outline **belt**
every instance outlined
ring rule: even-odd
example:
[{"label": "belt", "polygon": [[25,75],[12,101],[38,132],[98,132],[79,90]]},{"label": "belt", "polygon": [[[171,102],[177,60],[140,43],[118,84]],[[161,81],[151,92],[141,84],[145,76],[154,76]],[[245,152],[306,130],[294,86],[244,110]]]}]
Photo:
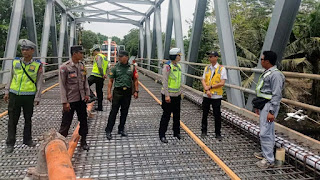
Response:
[{"label": "belt", "polygon": [[116,90],[121,90],[125,91],[129,89],[130,89],[132,88],[124,87],[115,87]]}]

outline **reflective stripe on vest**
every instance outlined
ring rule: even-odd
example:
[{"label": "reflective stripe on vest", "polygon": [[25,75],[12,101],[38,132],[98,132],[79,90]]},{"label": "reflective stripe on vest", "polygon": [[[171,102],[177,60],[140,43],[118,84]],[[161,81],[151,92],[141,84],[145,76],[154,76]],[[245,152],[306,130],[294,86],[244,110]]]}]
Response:
[{"label": "reflective stripe on vest", "polygon": [[181,81],[181,66],[180,64],[176,64],[178,65],[176,66],[171,63],[169,64],[171,69],[170,68],[170,73],[168,79],[168,92],[178,92],[180,91]]},{"label": "reflective stripe on vest", "polygon": [[94,75],[94,76],[102,78],[103,77],[100,72],[98,66],[97,62],[96,61],[96,60],[99,55],[102,59],[102,63],[103,75],[106,75],[106,73],[108,66],[108,62],[106,58],[103,54],[100,53],[96,55],[94,59],[95,59],[94,62],[92,71],[92,75]]},{"label": "reflective stripe on vest", "polygon": [[261,97],[266,99],[270,99],[269,100],[272,98],[272,94],[268,94],[264,93],[261,92],[261,88],[263,87],[264,83],[264,79],[268,76],[275,71],[280,71],[277,68],[271,71],[266,72],[268,73],[262,74],[260,75],[258,83],[256,89],[256,93],[257,97]]},{"label": "reflective stripe on vest", "polygon": [[40,67],[41,63],[34,61],[27,65],[26,65],[22,62],[21,64],[21,61],[17,59],[13,61],[13,75],[12,80],[10,86],[9,92],[19,95],[35,95],[37,90],[37,89],[36,85],[32,82],[24,72],[21,66],[23,66],[29,75],[36,83],[37,79],[37,74]]},{"label": "reflective stripe on vest", "polygon": [[[207,86],[211,86],[217,84],[221,82],[221,74],[223,67],[219,65],[218,66],[215,70],[214,74],[211,78],[212,72],[210,66],[206,66],[205,71],[205,82]],[[221,86],[222,87],[214,88],[210,89],[210,92],[215,95],[219,95],[222,96],[223,94],[223,87]],[[205,94],[205,91],[204,92]]]}]

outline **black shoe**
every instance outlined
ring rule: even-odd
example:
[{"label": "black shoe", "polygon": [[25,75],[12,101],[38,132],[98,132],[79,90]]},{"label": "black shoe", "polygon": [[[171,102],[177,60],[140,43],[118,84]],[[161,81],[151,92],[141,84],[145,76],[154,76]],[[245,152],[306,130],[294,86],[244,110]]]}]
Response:
[{"label": "black shoe", "polygon": [[27,142],[24,142],[22,143],[30,147],[35,147],[36,145],[36,143],[35,143],[31,140]]},{"label": "black shoe", "polygon": [[220,141],[224,138],[220,135],[217,135],[214,137]]},{"label": "black shoe", "polygon": [[12,153],[14,149],[14,146],[8,145],[7,146],[5,150],[5,153]]},{"label": "black shoe", "polygon": [[168,143],[168,139],[167,141],[166,137],[162,137],[161,136],[160,141],[164,143]]},{"label": "black shoe", "polygon": [[83,150],[89,151],[89,147],[85,141],[84,143],[80,143],[82,144],[80,145]]},{"label": "black shoe", "polygon": [[89,151],[89,146],[87,144],[86,140],[86,136],[82,136],[84,137],[81,137],[80,143],[80,147],[84,150]]},{"label": "black shoe", "polygon": [[121,136],[125,137],[129,135],[124,131],[118,131],[118,134],[121,134]]},{"label": "black shoe", "polygon": [[176,137],[179,141],[181,139],[181,135],[180,134],[177,134],[173,136]]},{"label": "black shoe", "polygon": [[207,136],[207,132],[202,132],[201,135],[202,138],[205,138]]},{"label": "black shoe", "polygon": [[103,111],[102,107],[101,109],[97,108],[96,108],[95,107],[95,111]]},{"label": "black shoe", "polygon": [[112,136],[110,132],[106,132],[106,136],[108,140],[111,140],[112,138]]}]

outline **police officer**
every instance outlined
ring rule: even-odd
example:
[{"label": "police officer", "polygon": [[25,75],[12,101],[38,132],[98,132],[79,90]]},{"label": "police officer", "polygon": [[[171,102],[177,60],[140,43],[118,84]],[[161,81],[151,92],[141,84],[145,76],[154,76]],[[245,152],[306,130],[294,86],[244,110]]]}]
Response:
[{"label": "police officer", "polygon": [[[131,100],[132,92],[134,91],[133,95],[136,100],[139,92],[138,87],[138,74],[134,65],[130,65],[128,62],[128,51],[119,51],[119,61],[111,71],[109,74],[108,95],[107,99],[112,102],[112,108],[109,115],[107,127],[105,128],[107,140],[111,140],[112,138],[111,132],[115,123],[116,117],[120,107],[121,109],[120,123],[118,127],[118,134],[121,134],[121,136],[128,136],[124,128]],[[111,90],[114,83],[114,87],[113,94],[111,94]]]},{"label": "police officer", "polygon": [[282,98],[282,91],[284,87],[285,78],[283,74],[277,68],[276,64],[277,60],[277,56],[275,52],[271,51],[264,51],[261,59],[261,63],[262,67],[266,69],[261,75],[258,82],[256,89],[257,97],[267,100],[261,109],[256,109],[256,113],[260,115],[260,133],[259,133],[262,152],[258,152],[254,153],[254,156],[261,160],[256,163],[257,166],[263,169],[273,167],[275,159],[274,158],[275,132],[274,125],[274,121],[278,114],[280,107],[280,102]]},{"label": "police officer", "polygon": [[[106,73],[108,67],[108,63],[107,59],[104,55],[100,53],[100,49],[98,46],[94,46],[93,48],[94,62],[92,72],[88,79],[89,86],[90,86],[95,83],[96,85],[96,89],[98,100],[98,108],[95,110],[100,111],[102,111],[103,91],[102,91],[104,83],[104,78],[105,80],[107,76]],[[92,98],[96,97],[95,96],[91,90],[90,91],[90,97]]]},{"label": "police officer", "polygon": [[10,153],[13,152],[14,146],[16,139],[16,126],[17,126],[21,111],[21,108],[23,108],[25,123],[23,134],[23,143],[30,147],[34,147],[36,144],[33,142],[31,134],[32,134],[31,128],[32,124],[31,117],[32,119],[34,105],[38,105],[40,101],[41,94],[41,90],[43,78],[42,66],[40,61],[33,59],[32,55],[35,51],[36,45],[32,42],[26,39],[22,39],[18,41],[21,46],[21,51],[24,58],[14,58],[12,66],[11,75],[7,84],[6,83],[4,101],[9,102],[8,107],[8,113],[9,117],[8,126],[8,134],[6,142],[7,146],[5,150],[6,153]]},{"label": "police officer", "polygon": [[181,57],[181,52],[180,48],[172,48],[169,52],[170,57],[170,61],[167,62],[164,66],[162,72],[163,75],[162,80],[163,87],[161,91],[162,95],[162,105],[163,113],[161,118],[159,132],[159,137],[162,143],[169,143],[165,136],[170,118],[171,113],[173,113],[173,129],[174,137],[180,140],[181,139],[180,132],[180,121],[181,99],[181,88],[180,90],[181,82],[181,66],[178,62],[180,61]]},{"label": "police officer", "polygon": [[63,113],[61,125],[59,132],[62,135],[66,137],[68,133],[73,117],[75,110],[77,113],[78,119],[80,123],[79,135],[81,136],[81,148],[88,151],[89,147],[86,142],[86,137],[88,132],[87,117],[86,103],[89,99],[89,94],[90,94],[88,82],[86,76],[87,73],[84,65],[81,61],[83,58],[84,51],[81,45],[71,46],[72,59],[69,60],[61,65],[60,69],[59,78],[61,101],[63,105]]},{"label": "police officer", "polygon": [[213,110],[213,114],[215,122],[215,137],[219,140],[223,139],[222,138],[221,133],[221,102],[223,93],[223,89],[222,89],[227,79],[227,75],[226,70],[221,64],[220,66],[218,62],[219,55],[218,53],[213,51],[214,52],[209,52],[207,53],[209,61],[210,61],[211,65],[206,66],[204,70],[203,76],[201,81],[203,86],[204,91],[203,98],[202,109],[203,107],[202,126],[202,132],[201,137],[207,136],[207,119],[210,108],[210,104],[212,106]]}]

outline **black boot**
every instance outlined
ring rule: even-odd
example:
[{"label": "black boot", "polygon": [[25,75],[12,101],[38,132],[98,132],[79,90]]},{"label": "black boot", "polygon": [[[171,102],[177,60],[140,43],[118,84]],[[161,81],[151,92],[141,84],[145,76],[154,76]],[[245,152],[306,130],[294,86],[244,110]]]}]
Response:
[{"label": "black boot", "polygon": [[82,137],[81,138],[81,144],[80,145],[83,150],[89,151],[89,147],[86,142],[86,137],[84,136]]}]

